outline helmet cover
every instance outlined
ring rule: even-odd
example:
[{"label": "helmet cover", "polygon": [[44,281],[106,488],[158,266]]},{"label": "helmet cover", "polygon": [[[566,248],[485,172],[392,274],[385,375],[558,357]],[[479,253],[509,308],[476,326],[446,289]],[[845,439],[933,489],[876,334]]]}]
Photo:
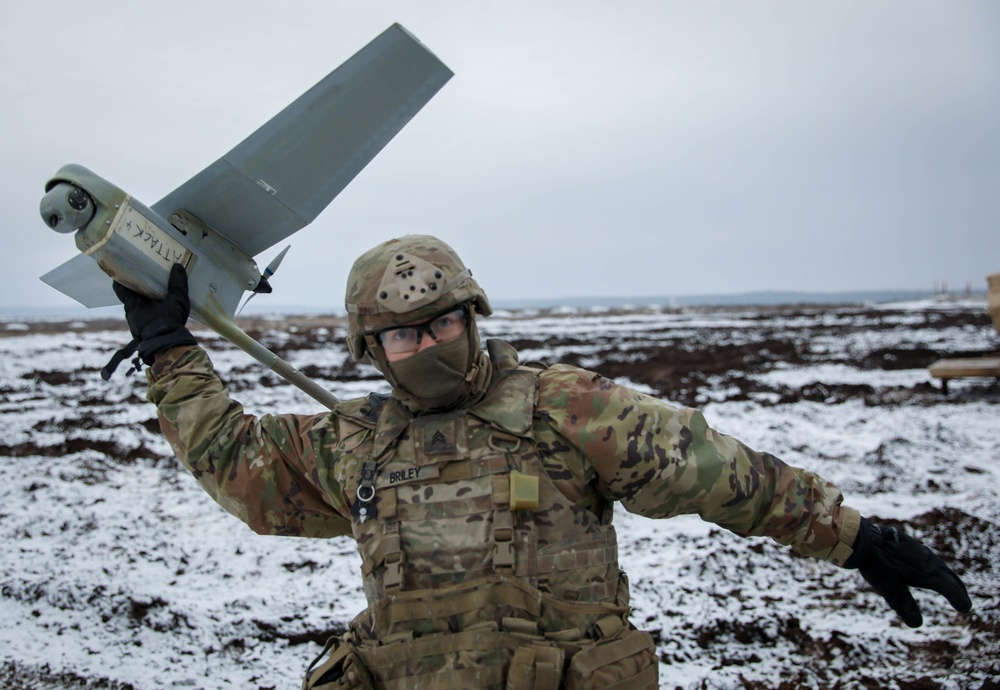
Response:
[{"label": "helmet cover", "polygon": [[421,321],[461,304],[472,303],[479,314],[487,317],[493,312],[488,299],[456,252],[440,239],[426,235],[409,235],[380,244],[356,259],[348,276],[345,304],[348,315],[348,347],[353,360],[358,361],[375,345],[375,334],[382,329]]}]

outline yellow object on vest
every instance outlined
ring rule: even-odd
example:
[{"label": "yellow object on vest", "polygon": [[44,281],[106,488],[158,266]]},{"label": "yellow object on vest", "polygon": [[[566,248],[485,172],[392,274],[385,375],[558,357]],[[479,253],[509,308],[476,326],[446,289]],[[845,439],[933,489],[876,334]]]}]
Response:
[{"label": "yellow object on vest", "polygon": [[509,473],[510,481],[510,510],[537,510],[539,506],[539,482],[538,477],[523,474],[517,471],[513,471]]}]

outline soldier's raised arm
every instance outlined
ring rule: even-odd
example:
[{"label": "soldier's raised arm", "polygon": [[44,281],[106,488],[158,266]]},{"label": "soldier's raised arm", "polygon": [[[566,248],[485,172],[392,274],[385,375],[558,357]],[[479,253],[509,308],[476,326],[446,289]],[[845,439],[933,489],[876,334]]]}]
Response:
[{"label": "soldier's raised arm", "polygon": [[231,399],[208,358],[185,326],[188,315],[184,268],[175,264],[165,300],[149,299],[116,283],[115,289],[125,306],[126,316],[141,358],[147,365],[148,399],[156,405],[162,431],[183,464],[218,503],[259,533],[319,537],[329,537],[349,533],[349,508],[335,484],[323,486],[316,470],[316,451],[311,437],[322,432],[328,439],[337,429],[316,427],[333,427],[330,415],[283,415],[256,417],[244,413],[243,406]]}]

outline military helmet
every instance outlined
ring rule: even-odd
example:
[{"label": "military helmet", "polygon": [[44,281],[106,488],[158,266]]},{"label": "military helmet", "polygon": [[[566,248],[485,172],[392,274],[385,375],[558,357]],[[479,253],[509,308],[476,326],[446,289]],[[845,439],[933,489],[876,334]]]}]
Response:
[{"label": "military helmet", "polygon": [[471,302],[479,315],[490,316],[492,309],[485,293],[476,282],[456,252],[445,242],[429,235],[409,235],[382,243],[360,256],[355,262],[348,276],[345,304],[348,315],[348,343],[350,354],[356,362],[375,344],[374,335],[382,329],[428,319],[451,307]]}]

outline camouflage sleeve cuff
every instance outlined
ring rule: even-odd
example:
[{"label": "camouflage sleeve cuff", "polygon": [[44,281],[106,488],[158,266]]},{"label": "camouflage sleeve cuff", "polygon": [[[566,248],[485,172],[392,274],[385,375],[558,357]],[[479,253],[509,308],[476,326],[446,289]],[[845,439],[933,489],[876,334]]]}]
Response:
[{"label": "camouflage sleeve cuff", "polygon": [[828,560],[841,568],[853,552],[853,548],[860,526],[860,515],[858,511],[852,508],[841,506],[842,516],[840,528],[838,534],[838,541],[828,556]]},{"label": "camouflage sleeve cuff", "polygon": [[207,356],[199,345],[179,345],[158,352],[154,362],[146,368],[145,372],[148,386],[147,399],[151,402],[158,405],[165,392],[155,385],[200,352],[207,362]]}]

